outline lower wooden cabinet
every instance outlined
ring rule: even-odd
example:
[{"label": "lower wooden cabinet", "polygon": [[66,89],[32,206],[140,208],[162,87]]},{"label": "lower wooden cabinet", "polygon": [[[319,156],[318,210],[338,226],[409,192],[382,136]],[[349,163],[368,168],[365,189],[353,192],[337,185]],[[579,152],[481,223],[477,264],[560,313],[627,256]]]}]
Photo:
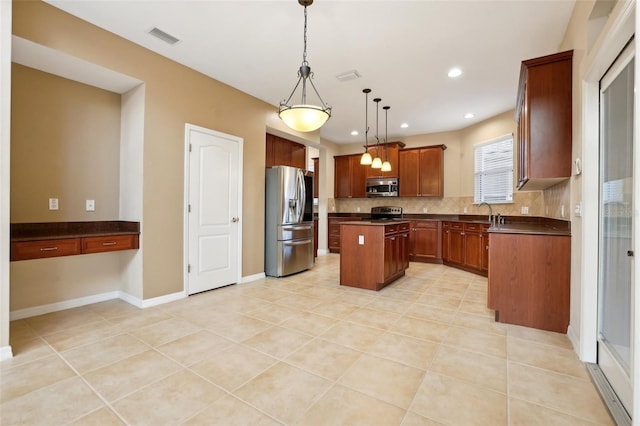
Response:
[{"label": "lower wooden cabinet", "polygon": [[441,236],[442,222],[434,220],[417,220],[410,223],[410,261],[433,263],[442,263],[442,240]]},{"label": "lower wooden cabinet", "polygon": [[314,222],[314,257],[317,257],[318,253],[318,226],[319,222],[318,219],[314,219],[313,224]]},{"label": "lower wooden cabinet", "polygon": [[491,249],[489,253],[488,308],[495,310],[496,321],[563,333],[567,332],[570,310],[570,236],[557,235],[491,233],[489,237]]},{"label": "lower wooden cabinet", "polygon": [[487,231],[490,224],[471,222],[444,222],[442,236],[443,258],[443,263],[447,265],[482,275],[487,276],[488,270],[488,254],[489,248]]}]

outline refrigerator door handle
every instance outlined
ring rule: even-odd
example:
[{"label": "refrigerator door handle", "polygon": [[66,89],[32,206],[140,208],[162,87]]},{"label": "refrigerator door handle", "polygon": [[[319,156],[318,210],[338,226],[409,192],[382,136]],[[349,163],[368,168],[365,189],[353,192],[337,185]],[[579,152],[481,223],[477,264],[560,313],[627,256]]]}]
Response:
[{"label": "refrigerator door handle", "polygon": [[303,245],[312,243],[314,241],[311,239],[307,239],[303,240],[297,240],[287,241],[283,241],[283,245],[292,246]]},{"label": "refrigerator door handle", "polygon": [[304,209],[306,202],[306,192],[303,169],[299,169],[297,173],[297,177],[298,181],[297,190],[300,192],[297,198],[301,201],[298,205],[298,213],[297,222],[303,222]]}]

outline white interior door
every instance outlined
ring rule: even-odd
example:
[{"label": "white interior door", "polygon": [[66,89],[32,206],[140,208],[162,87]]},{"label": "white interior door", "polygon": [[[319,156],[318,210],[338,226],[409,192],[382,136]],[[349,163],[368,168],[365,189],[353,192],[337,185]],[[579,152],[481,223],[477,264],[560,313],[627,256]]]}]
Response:
[{"label": "white interior door", "polygon": [[187,195],[186,232],[187,293],[192,294],[239,282],[240,276],[240,258],[241,236],[240,218],[242,189],[241,184],[242,139],[199,127],[186,124],[186,159]]},{"label": "white interior door", "polygon": [[634,277],[634,228],[633,213],[635,208],[634,191],[634,170],[638,167],[634,163],[634,56],[633,43],[621,54],[601,81],[600,100],[600,190],[599,213],[598,350],[598,364],[620,400],[629,414],[633,412],[633,397],[632,378],[636,367],[633,362]]}]

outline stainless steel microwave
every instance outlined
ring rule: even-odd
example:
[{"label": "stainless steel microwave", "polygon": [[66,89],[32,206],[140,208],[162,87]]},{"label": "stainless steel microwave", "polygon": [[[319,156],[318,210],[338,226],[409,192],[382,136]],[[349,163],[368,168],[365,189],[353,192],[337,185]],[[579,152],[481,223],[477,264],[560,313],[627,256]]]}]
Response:
[{"label": "stainless steel microwave", "polygon": [[369,178],[366,182],[366,197],[398,197],[398,178]]}]

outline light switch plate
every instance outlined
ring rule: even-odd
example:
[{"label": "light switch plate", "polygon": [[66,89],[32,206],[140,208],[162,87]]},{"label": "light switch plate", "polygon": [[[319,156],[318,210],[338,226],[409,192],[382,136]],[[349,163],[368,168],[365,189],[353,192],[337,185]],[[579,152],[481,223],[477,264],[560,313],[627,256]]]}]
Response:
[{"label": "light switch plate", "polygon": [[358,244],[360,245],[364,245],[364,235],[359,235],[358,238]]},{"label": "light switch plate", "polygon": [[95,211],[95,200],[86,200],[86,211]]},{"label": "light switch plate", "polygon": [[59,202],[58,198],[49,198],[49,210],[58,210],[59,208]]}]

